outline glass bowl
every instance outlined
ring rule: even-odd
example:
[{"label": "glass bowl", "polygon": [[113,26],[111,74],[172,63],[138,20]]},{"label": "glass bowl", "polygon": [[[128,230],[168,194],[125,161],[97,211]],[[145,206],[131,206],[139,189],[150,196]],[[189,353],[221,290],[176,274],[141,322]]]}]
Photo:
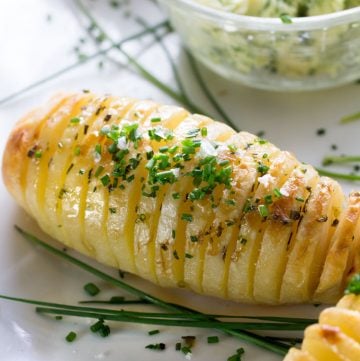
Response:
[{"label": "glass bowl", "polygon": [[290,91],[313,90],[338,86],[360,79],[360,7],[324,15],[299,18],[293,18],[291,24],[286,24],[277,18],[263,18],[239,15],[213,9],[199,4],[191,0],[159,0],[167,12],[174,27],[180,35],[185,45],[198,60],[217,73],[229,79],[257,88],[280,91]]}]

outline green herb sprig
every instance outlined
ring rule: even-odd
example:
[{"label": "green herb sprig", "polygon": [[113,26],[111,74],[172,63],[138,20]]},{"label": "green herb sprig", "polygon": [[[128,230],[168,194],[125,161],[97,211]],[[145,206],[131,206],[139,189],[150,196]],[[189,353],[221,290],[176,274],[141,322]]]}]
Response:
[{"label": "green herb sprig", "polygon": [[242,330],[225,329],[217,326],[221,324],[221,321],[213,320],[207,316],[191,309],[168,303],[143,291],[128,284],[121,280],[115,278],[85,263],[74,257],[55,248],[17,226],[15,226],[16,230],[26,239],[55,255],[60,257],[88,272],[109,283],[126,291],[135,296],[148,301],[153,304],[169,311],[181,314],[186,314],[188,313],[200,315],[204,320],[200,322],[206,322],[215,321],[213,328],[218,329],[234,337],[253,344],[265,349],[276,353],[280,355],[284,355],[288,352],[289,345],[275,341],[270,341],[264,337],[255,334],[248,331]]}]

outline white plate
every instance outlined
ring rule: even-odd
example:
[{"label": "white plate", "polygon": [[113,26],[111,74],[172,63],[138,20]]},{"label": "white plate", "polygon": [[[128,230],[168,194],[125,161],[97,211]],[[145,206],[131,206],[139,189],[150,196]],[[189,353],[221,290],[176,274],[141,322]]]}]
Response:
[{"label": "white plate", "polygon": [[[0,350],[7,361],[108,360],[183,360],[185,356],[173,349],[183,335],[196,335],[197,339],[193,352],[192,360],[225,360],[241,346],[247,351],[244,360],[281,360],[278,356],[213,331],[124,324],[112,326],[112,335],[104,340],[88,332],[89,321],[67,318],[61,321],[37,315],[32,306],[0,301]],[[277,94],[254,90],[230,84],[203,70],[210,88],[241,128],[254,132],[265,130],[267,138],[282,148],[295,152],[301,160],[318,165],[325,154],[360,154],[358,139],[360,122],[345,126],[338,123],[341,116],[359,111],[360,84],[337,89],[307,94]],[[0,98],[72,62],[76,58],[72,50],[82,33],[77,10],[72,1],[20,0],[3,0],[0,4]],[[91,280],[102,287],[102,298],[124,293],[112,288],[95,278],[24,241],[14,230],[13,225],[18,224],[48,240],[47,236],[41,233],[34,222],[12,201],[1,181],[0,186],[1,215],[0,220],[0,293],[16,296],[73,304],[86,297],[81,287]],[[159,91],[129,72],[109,64],[99,73],[96,60],[0,107],[1,130],[0,147],[2,153],[6,138],[18,117],[34,105],[46,100],[54,92],[60,90],[79,90],[90,87],[93,91],[152,98],[164,102],[172,102]],[[195,295],[189,292],[160,289],[135,277],[127,276],[127,281],[161,298],[183,304],[205,312],[248,314],[289,315],[316,317],[320,309],[313,306],[273,307],[252,307]],[[122,10],[111,9],[104,0],[101,4],[90,2],[93,11],[117,40],[135,30],[133,22],[122,17]],[[167,41],[186,80],[187,89],[196,103],[212,112],[190,74],[176,36],[171,35]],[[141,56],[143,63],[154,71],[168,84],[174,84],[168,64],[160,49],[153,47]],[[153,24],[163,17],[150,1],[133,0],[132,9]],[[164,342],[167,346],[166,352],[155,352],[144,348],[148,343]],[[76,342],[69,344],[63,339],[71,329],[79,333]],[[208,345],[205,338],[210,335],[220,335],[220,344]],[[157,327],[161,332],[157,335],[148,337],[147,332]],[[344,184],[345,190],[356,189],[360,184]],[[319,128],[326,128],[325,136],[320,137],[315,134]],[[140,45],[130,45],[129,49],[136,52]],[[338,146],[338,152],[331,150],[332,143]],[[46,21],[48,13],[53,17],[50,22]],[[112,269],[105,271],[116,274]],[[145,40],[140,46],[147,46]]]}]

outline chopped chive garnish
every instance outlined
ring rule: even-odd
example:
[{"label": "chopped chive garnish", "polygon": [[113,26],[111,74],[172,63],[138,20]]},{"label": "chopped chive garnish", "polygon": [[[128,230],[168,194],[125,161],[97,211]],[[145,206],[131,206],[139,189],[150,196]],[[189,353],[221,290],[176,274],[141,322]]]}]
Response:
[{"label": "chopped chive garnish", "polygon": [[261,163],[260,163],[257,168],[257,171],[262,175],[266,174],[268,172],[269,168],[269,167]]},{"label": "chopped chive garnish", "polygon": [[98,321],[90,326],[90,330],[95,333],[99,331],[103,326],[104,325],[104,321],[101,319],[98,320]]},{"label": "chopped chive garnish", "polygon": [[190,238],[191,242],[198,242],[198,237],[194,235],[191,235]]},{"label": "chopped chive garnish", "polygon": [[235,206],[236,204],[236,202],[232,199],[226,199],[225,202],[227,205]]},{"label": "chopped chive garnish", "polygon": [[266,205],[259,205],[258,208],[258,210],[260,214],[263,218],[265,218],[269,215],[269,211]]},{"label": "chopped chive garnish", "polygon": [[80,123],[80,118],[79,117],[75,117],[71,119],[70,120],[71,125],[72,124],[76,124]]},{"label": "chopped chive garnish", "polygon": [[154,335],[159,333],[161,332],[157,329],[155,330],[148,331],[148,335]]},{"label": "chopped chive garnish", "polygon": [[177,260],[179,260],[179,258],[178,254],[176,250],[174,250],[173,253],[174,258]]},{"label": "chopped chive garnish", "polygon": [[300,197],[296,197],[296,199],[295,197],[296,201],[300,202],[304,202],[304,199]]},{"label": "chopped chive garnish", "polygon": [[154,123],[161,122],[161,118],[159,117],[155,117],[151,119],[151,122]]},{"label": "chopped chive garnish", "polygon": [[144,347],[147,349],[158,350],[163,351],[161,350],[165,350],[166,346],[164,343],[158,343],[154,344],[150,344]]},{"label": "chopped chive garnish", "polygon": [[202,128],[201,129],[201,136],[206,137],[208,133],[207,129],[208,128],[204,127]]},{"label": "chopped chive garnish", "polygon": [[94,175],[96,176],[94,177],[99,177],[104,170],[104,167],[103,166],[99,166],[96,171]]},{"label": "chopped chive garnish", "polygon": [[101,144],[96,144],[95,147],[95,153],[99,154],[100,155],[101,155],[101,151],[102,149]]},{"label": "chopped chive garnish", "polygon": [[264,198],[265,204],[269,205],[269,204],[273,203],[272,196],[273,195],[266,195]]},{"label": "chopped chive garnish", "polygon": [[111,331],[109,326],[104,324],[99,330],[98,332],[101,337],[105,337],[109,336]]},{"label": "chopped chive garnish", "polygon": [[172,237],[174,240],[176,236],[176,232],[174,228],[172,231]]},{"label": "chopped chive garnish", "polygon": [[[17,231],[26,239],[44,248],[51,253],[56,255],[85,270],[101,279],[119,287],[136,296],[146,300],[155,305],[160,306],[171,312],[174,312],[178,315],[193,317],[194,316],[207,323],[211,328],[222,330],[226,333],[231,335],[239,339],[244,340],[268,350],[275,352],[283,356],[287,353],[289,346],[272,340],[270,341],[262,336],[256,335],[249,331],[245,332],[239,329],[240,325],[236,324],[236,330],[231,325],[231,329],[224,328],[227,324],[221,321],[217,321],[211,326],[208,324],[214,316],[204,314],[188,309],[188,310],[173,304],[164,301],[140,290],[93,267],[68,254],[61,251],[44,242],[15,225]],[[40,301],[24,300],[1,296],[0,297],[34,304],[51,307],[50,303],[40,303]],[[59,308],[51,309],[38,307],[36,312],[59,314]],[[284,324],[285,328],[287,329],[301,326],[302,330],[307,323],[303,322],[300,324]],[[91,317],[88,312],[81,312],[76,309],[76,315],[79,316],[83,313],[83,317]],[[64,315],[74,314],[68,309],[61,309],[60,312]],[[270,322],[266,324],[268,329],[273,329],[268,327],[275,327]],[[104,312],[103,317],[110,318]],[[276,322],[275,329],[278,329],[278,322]],[[261,330],[265,324],[261,323]],[[178,319],[174,325],[178,325]],[[96,318],[103,314],[99,313]],[[311,324],[315,321],[311,319]],[[256,325],[260,324],[257,321]]]},{"label": "chopped chive garnish", "polygon": [[181,349],[181,343],[179,342],[177,342],[175,346],[175,350],[178,351],[182,350]]},{"label": "chopped chive garnish", "polygon": [[190,354],[192,353],[191,348],[188,346],[182,346],[181,348],[181,352],[185,355]]},{"label": "chopped chive garnish", "polygon": [[190,214],[184,213],[181,215],[181,219],[188,222],[192,222],[193,220],[193,216]]},{"label": "chopped chive garnish", "polygon": [[107,174],[103,176],[100,180],[103,185],[104,187],[105,185],[105,187],[109,185],[111,180],[108,174]]},{"label": "chopped chive garnish", "polygon": [[173,199],[179,199],[180,197],[180,193],[176,192],[172,194]]},{"label": "chopped chive garnish", "polygon": [[65,336],[66,341],[70,343],[74,341],[76,339],[77,335],[75,332],[71,331],[71,333],[70,331],[66,337]]},{"label": "chopped chive garnish", "polygon": [[40,150],[36,150],[34,155],[36,159],[40,159],[42,156],[42,151]]},{"label": "chopped chive garnish", "polygon": [[192,259],[193,257],[194,256],[188,253],[185,253],[185,258]]},{"label": "chopped chive garnish", "polygon": [[275,197],[279,198],[283,196],[282,195],[281,191],[277,188],[275,188],[273,192],[275,196]]},{"label": "chopped chive garnish", "polygon": [[114,207],[110,207],[109,210],[111,214],[115,214],[117,211],[118,210]]},{"label": "chopped chive garnish", "polygon": [[62,320],[63,318],[63,316],[57,315],[56,317],[55,315],[55,320]]},{"label": "chopped chive garnish", "polygon": [[219,340],[218,336],[211,336],[207,337],[207,343],[210,344],[218,343],[219,341]]},{"label": "chopped chive garnish", "polygon": [[88,283],[83,287],[86,292],[91,296],[93,296],[97,295],[100,291],[100,289],[93,283]]},{"label": "chopped chive garnish", "polygon": [[236,354],[233,355],[228,358],[227,361],[240,361],[242,360],[242,356],[245,352],[245,351],[242,347],[236,350]]}]

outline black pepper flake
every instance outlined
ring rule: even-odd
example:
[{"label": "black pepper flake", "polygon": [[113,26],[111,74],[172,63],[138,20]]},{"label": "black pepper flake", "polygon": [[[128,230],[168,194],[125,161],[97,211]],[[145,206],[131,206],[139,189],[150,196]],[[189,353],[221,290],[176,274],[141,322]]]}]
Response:
[{"label": "black pepper flake", "polygon": [[71,163],[66,172],[66,174],[69,174],[72,169],[74,166],[74,165],[75,164]]},{"label": "black pepper flake", "polygon": [[84,126],[84,135],[86,135],[88,131],[89,127],[88,123],[87,125],[86,123]]},{"label": "black pepper flake", "polygon": [[332,144],[331,147],[332,151],[333,149],[334,151],[338,149],[338,146],[336,144]]},{"label": "black pepper flake", "polygon": [[36,145],[30,149],[27,154],[28,157],[30,158],[34,157],[35,154],[38,148],[38,146]]},{"label": "black pepper flake", "polygon": [[331,226],[335,227],[339,224],[339,220],[338,219],[334,219],[331,225]]},{"label": "black pepper flake", "polygon": [[104,122],[107,122],[111,119],[112,115],[111,114],[107,114],[104,118]]}]

